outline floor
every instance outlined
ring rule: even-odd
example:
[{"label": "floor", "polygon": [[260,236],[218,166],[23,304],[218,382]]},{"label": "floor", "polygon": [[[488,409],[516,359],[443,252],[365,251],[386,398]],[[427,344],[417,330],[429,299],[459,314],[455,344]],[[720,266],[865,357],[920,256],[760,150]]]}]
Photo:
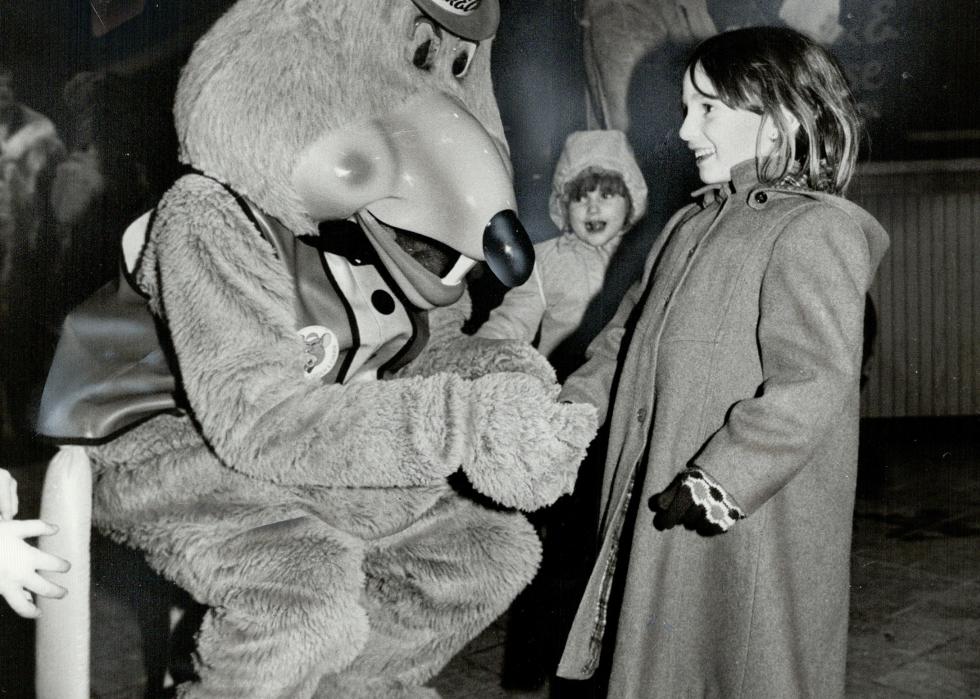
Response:
[{"label": "floor", "polygon": [[[855,517],[852,563],[852,601],[847,693],[848,697],[980,697],[980,417],[954,419],[865,421],[862,425],[862,460]],[[101,699],[142,698],[147,675],[142,663],[147,611],[143,608],[139,623],[132,602],[147,595],[146,585],[159,585],[151,579],[137,585],[119,585],[113,581],[137,573],[142,563],[102,541],[95,544],[95,561],[106,570],[92,572],[98,582],[92,595],[97,642],[93,643],[93,695]],[[549,698],[548,686],[524,693],[499,687],[506,637],[505,620],[499,620],[472,642],[432,682],[445,699],[514,697]],[[0,697],[31,697],[33,627],[3,609],[0,615]],[[6,452],[0,455],[0,464],[11,470],[21,483],[23,516],[37,511],[38,474],[44,469],[36,454],[24,457]],[[163,641],[147,644],[164,653]],[[166,615],[165,605],[155,611]]]}]

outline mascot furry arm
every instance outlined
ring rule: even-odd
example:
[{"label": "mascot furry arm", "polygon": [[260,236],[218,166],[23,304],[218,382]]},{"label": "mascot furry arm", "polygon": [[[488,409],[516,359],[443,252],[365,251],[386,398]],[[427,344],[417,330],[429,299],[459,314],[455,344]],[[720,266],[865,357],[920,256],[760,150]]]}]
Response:
[{"label": "mascot furry arm", "polygon": [[[304,374],[304,344],[297,334],[291,280],[269,246],[221,186],[205,177],[186,177],[165,197],[148,251],[141,282],[170,331],[184,389],[196,420],[223,462],[250,476],[289,485],[368,486],[384,487],[426,484],[444,478],[461,466],[477,488],[504,505],[530,510],[546,504],[571,488],[584,440],[589,434],[587,409],[556,404],[554,391],[534,377],[517,373],[492,373],[471,381],[449,373],[400,379],[321,385]],[[474,348],[466,354],[470,366],[490,370],[503,363],[497,351],[511,343],[464,342]],[[521,349],[503,355],[523,361]]]}]

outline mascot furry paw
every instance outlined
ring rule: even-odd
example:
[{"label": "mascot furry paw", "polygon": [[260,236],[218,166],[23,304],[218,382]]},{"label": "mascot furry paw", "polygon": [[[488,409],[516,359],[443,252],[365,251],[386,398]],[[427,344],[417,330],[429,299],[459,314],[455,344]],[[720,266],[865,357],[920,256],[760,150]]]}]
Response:
[{"label": "mascot furry paw", "polygon": [[197,44],[181,79],[174,108],[184,161],[196,171],[178,180],[157,208],[134,276],[165,330],[182,409],[156,416],[88,451],[95,470],[95,521],[104,531],[143,551],[151,564],[211,608],[199,635],[199,681],[179,688],[186,697],[345,697],[434,696],[424,685],[461,647],[500,614],[536,573],[540,544],[522,513],[481,505],[450,488],[447,478],[461,470],[474,490],[506,507],[535,510],[571,490],[577,466],[596,427],[591,407],[557,404],[553,375],[529,347],[467,338],[439,325],[427,346],[427,311],[451,305],[462,296],[465,271],[479,259],[511,286],[525,280],[533,262],[530,243],[516,219],[503,133],[490,84],[489,44],[500,13],[496,1],[414,0],[239,0]]}]

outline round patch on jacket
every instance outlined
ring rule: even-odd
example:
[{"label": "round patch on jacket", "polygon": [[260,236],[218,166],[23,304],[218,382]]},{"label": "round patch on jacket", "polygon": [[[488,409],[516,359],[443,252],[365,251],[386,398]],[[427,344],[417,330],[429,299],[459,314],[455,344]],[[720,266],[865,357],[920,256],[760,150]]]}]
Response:
[{"label": "round patch on jacket", "polygon": [[328,373],[335,365],[339,356],[339,342],[335,333],[324,326],[312,325],[300,329],[298,332],[304,343],[305,363],[305,371],[308,378],[318,379]]}]

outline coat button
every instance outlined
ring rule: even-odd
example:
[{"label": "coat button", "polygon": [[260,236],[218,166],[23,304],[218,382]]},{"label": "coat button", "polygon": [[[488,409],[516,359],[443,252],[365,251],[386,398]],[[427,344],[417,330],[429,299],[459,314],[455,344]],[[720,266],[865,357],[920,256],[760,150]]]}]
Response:
[{"label": "coat button", "polygon": [[375,290],[371,296],[371,300],[372,304],[377,311],[384,315],[388,315],[394,312],[395,308],[395,303],[393,297],[387,292],[383,290]]},{"label": "coat button", "polygon": [[755,201],[759,204],[764,204],[768,201],[768,196],[765,191],[760,191],[755,193],[754,197]]},{"label": "coat button", "polygon": [[639,424],[643,424],[645,422],[647,415],[647,409],[644,407],[640,407],[637,411],[636,417]]}]

